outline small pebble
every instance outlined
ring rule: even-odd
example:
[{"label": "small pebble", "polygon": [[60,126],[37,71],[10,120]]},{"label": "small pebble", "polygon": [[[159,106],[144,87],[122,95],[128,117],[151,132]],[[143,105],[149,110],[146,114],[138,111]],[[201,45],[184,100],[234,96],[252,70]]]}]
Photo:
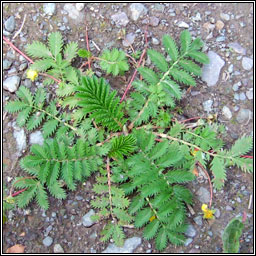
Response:
[{"label": "small pebble", "polygon": [[84,8],[85,4],[83,3],[76,3],[76,8],[78,11],[82,11]]},{"label": "small pebble", "polygon": [[226,208],[227,211],[233,211],[233,208],[231,206],[227,205]]},{"label": "small pebble", "polygon": [[15,28],[15,20],[14,16],[10,16],[5,22],[4,25],[5,29],[11,33],[14,32]]},{"label": "small pebble", "polygon": [[253,88],[250,88],[246,93],[247,98],[250,100],[254,99],[253,98]]},{"label": "small pebble", "polygon": [[53,251],[54,249],[54,253],[64,253],[64,249],[62,248],[60,244],[55,244],[54,247]]},{"label": "small pebble", "polygon": [[189,26],[186,22],[182,21],[181,21],[177,23],[177,26],[181,28],[189,28]]},{"label": "small pebble", "polygon": [[192,238],[188,238],[188,240],[187,238],[184,244],[184,246],[187,246],[193,242],[193,239]]},{"label": "small pebble", "polygon": [[224,21],[229,21],[230,20],[230,16],[228,14],[222,13],[220,15],[221,19],[226,20]]},{"label": "small pebble", "polygon": [[54,240],[50,237],[48,236],[43,240],[43,244],[48,247],[52,245],[53,241]]},{"label": "small pebble", "polygon": [[7,70],[11,67],[12,63],[11,61],[7,60],[3,60],[3,69],[6,70]]},{"label": "small pebble", "polygon": [[249,70],[248,71],[252,69],[253,65],[253,59],[247,57],[243,57],[242,62],[242,66],[245,70]]},{"label": "small pebble", "polygon": [[160,42],[159,41],[157,38],[152,38],[152,44],[155,45],[159,45]]}]

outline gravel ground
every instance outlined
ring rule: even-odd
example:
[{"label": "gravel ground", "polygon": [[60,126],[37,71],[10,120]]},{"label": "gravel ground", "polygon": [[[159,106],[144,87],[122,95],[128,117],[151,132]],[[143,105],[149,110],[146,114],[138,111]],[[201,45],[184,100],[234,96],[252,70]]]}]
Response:
[{"label": "gravel ground", "polygon": [[[228,148],[239,136],[253,134],[253,3],[201,3],[133,4],[122,3],[118,4],[102,3],[79,4],[57,3],[3,3],[3,35],[11,40],[22,25],[25,14],[26,19],[22,30],[12,42],[20,49],[24,50],[25,45],[35,40],[45,41],[50,32],[60,30],[66,42],[77,40],[80,47],[86,47],[84,18],[87,20],[91,50],[97,56],[106,48],[118,47],[131,54],[131,50],[127,45],[127,40],[137,50],[144,50],[144,31],[147,26],[149,46],[161,51],[161,39],[164,34],[169,34],[178,40],[181,30],[188,28],[194,37],[200,36],[205,43],[204,49],[211,61],[211,66],[204,66],[203,81],[197,81],[197,86],[191,90],[190,94],[183,98],[180,106],[183,110],[183,118],[213,114],[218,114],[218,121],[224,124],[227,132],[225,138]],[[97,223],[89,227],[85,226],[86,215],[91,209],[89,202],[94,196],[91,190],[95,180],[92,176],[85,184],[81,184],[75,192],[70,192],[66,200],[60,201],[50,198],[50,209],[44,212],[33,203],[23,210],[17,209],[9,211],[9,221],[3,228],[3,251],[16,244],[24,244],[26,253],[91,253],[112,252],[118,250],[139,253],[157,253],[154,241],[144,241],[141,230],[124,229],[127,238],[124,249],[114,248],[111,244],[104,244],[99,239],[99,233],[105,223]],[[190,184],[190,188],[195,194],[194,215],[188,214],[191,226],[187,233],[186,245],[181,247],[168,246],[163,253],[220,253],[222,249],[221,235],[225,226],[234,217],[246,211],[248,220],[241,239],[240,253],[253,253],[253,205],[248,209],[249,198],[253,193],[252,175],[233,168],[227,171],[227,181],[224,188],[213,195],[213,207],[218,209],[216,219],[211,221],[202,220],[201,201],[208,200],[209,196],[207,179],[201,178]],[[6,114],[3,125],[3,162],[6,166],[3,172],[3,180],[9,190],[11,180],[23,172],[15,164],[20,157],[25,155],[31,143],[43,143],[40,131],[29,132],[16,126],[14,116]],[[25,74],[28,64],[24,58],[4,44],[3,49],[3,104],[14,98],[15,92],[21,84],[32,89],[42,85],[41,79],[34,83],[26,79]],[[132,71],[124,78],[108,78],[112,87],[122,94],[131,75]],[[118,39],[123,28],[126,33],[126,40]],[[93,68],[97,75],[102,75],[96,64]],[[79,58],[76,64],[80,64]]]}]

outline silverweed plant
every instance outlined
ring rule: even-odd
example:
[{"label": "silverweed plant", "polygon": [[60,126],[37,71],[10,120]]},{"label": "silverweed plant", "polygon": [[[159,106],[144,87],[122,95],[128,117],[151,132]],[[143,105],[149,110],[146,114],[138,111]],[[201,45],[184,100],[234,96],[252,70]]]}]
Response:
[{"label": "silverweed plant", "polygon": [[168,241],[175,245],[182,245],[185,241],[187,205],[193,204],[193,195],[185,184],[196,179],[193,171],[198,163],[209,170],[215,189],[221,189],[226,179],[226,172],[230,166],[238,166],[243,172],[253,172],[252,159],[239,157],[252,149],[252,138],[245,136],[237,140],[230,149],[224,149],[224,143],[219,136],[222,127],[214,123],[210,124],[202,120],[192,129],[172,118],[176,104],[182,97],[182,90],[187,86],[196,86],[196,80],[202,75],[201,64],[209,62],[208,57],[201,50],[203,43],[200,38],[192,39],[187,29],[180,34],[180,43],[176,44],[170,35],[163,35],[162,42],[166,52],[162,53],[148,48],[147,53],[155,68],[141,67],[137,69],[142,78],[134,81],[132,85],[134,89],[127,100],[121,102],[116,90],[112,90],[105,78],[98,78],[88,71],[85,76],[82,70],[71,65],[76,56],[98,61],[102,70],[115,76],[122,74],[129,69],[128,60],[124,51],[118,49],[106,50],[98,57],[93,57],[90,52],[84,49],[79,50],[77,42],[71,42],[65,46],[61,35],[58,31],[49,35],[48,46],[38,41],[27,46],[26,53],[37,60],[30,67],[30,71],[34,71],[32,78],[36,79],[36,73],[45,72],[48,76],[44,81],[45,87],[55,83],[53,77],[59,81],[54,97],[50,101],[46,100],[46,89],[40,88],[34,93],[22,85],[16,93],[17,99],[8,103],[4,108],[10,113],[18,113],[16,121],[20,127],[25,127],[29,131],[40,128],[45,139],[43,146],[31,145],[30,154],[20,159],[20,166],[31,177],[17,177],[12,185],[16,188],[25,190],[17,196],[17,207],[25,207],[35,198],[39,206],[45,209],[49,208],[48,195],[64,200],[68,192],[76,190],[77,182],[83,182],[94,173],[96,179],[93,190],[97,196],[90,203],[97,213],[92,218],[105,224],[101,234],[101,240],[106,243],[111,237],[118,246],[122,246],[125,236],[123,227],[130,225],[143,230],[144,239],[155,239],[156,247],[160,251],[167,247]]}]

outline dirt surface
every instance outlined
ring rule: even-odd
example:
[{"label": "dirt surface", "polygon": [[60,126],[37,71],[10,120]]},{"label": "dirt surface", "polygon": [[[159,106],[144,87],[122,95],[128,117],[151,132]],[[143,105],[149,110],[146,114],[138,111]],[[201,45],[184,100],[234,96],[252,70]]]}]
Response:
[{"label": "dirt surface", "polygon": [[[253,112],[253,99],[247,96],[248,91],[253,87],[253,69],[245,70],[242,65],[241,54],[231,51],[227,45],[231,42],[236,42],[246,49],[246,57],[253,58],[253,3],[194,3],[144,4],[148,11],[146,15],[140,17],[137,21],[133,21],[129,9],[130,4],[91,3],[86,5],[79,13],[87,19],[88,32],[93,55],[98,56],[106,46],[110,48],[117,47],[131,53],[131,48],[123,46],[122,39],[118,39],[121,29],[125,28],[126,34],[135,33],[135,39],[132,45],[135,50],[144,50],[144,32],[147,28],[149,46],[161,51],[161,44],[152,44],[152,37],[161,41],[163,34],[169,34],[178,41],[180,33],[183,29],[178,26],[179,22],[183,21],[189,25],[189,29],[195,37],[200,36],[207,47],[205,51],[214,51],[225,61],[225,65],[222,69],[216,86],[208,87],[205,82],[197,80],[197,86],[185,95],[179,106],[183,109],[182,118],[188,118],[198,116],[206,117],[207,114],[202,104],[209,99],[213,100],[212,114],[218,114],[218,121],[226,126],[227,133],[224,139],[228,148],[239,136],[253,134],[253,120],[249,118],[246,122],[238,123],[237,118],[240,109],[248,109]],[[87,228],[82,225],[82,218],[91,208],[89,202],[95,197],[91,190],[96,178],[92,176],[86,183],[80,184],[75,192],[69,192],[66,200],[61,201],[50,198],[50,207],[45,213],[34,203],[30,204],[25,210],[15,209],[9,212],[9,222],[3,226],[3,252],[15,244],[24,244],[26,253],[53,253],[55,244],[60,244],[65,253],[100,253],[108,246],[99,240],[99,235],[104,223],[99,223]],[[253,253],[253,203],[248,210],[249,196],[253,194],[253,176],[233,168],[227,171],[227,181],[224,188],[220,191],[214,191],[213,198],[213,207],[219,209],[221,215],[213,221],[204,220],[201,226],[195,223],[194,218],[201,215],[201,202],[195,197],[193,208],[196,215],[188,214],[189,220],[196,231],[196,235],[192,237],[192,241],[189,245],[175,248],[171,243],[162,253],[222,253],[222,246],[221,235],[224,228],[232,218],[246,211],[248,220],[241,239],[240,253]],[[85,35],[85,20],[73,19],[64,10],[64,3],[55,3],[55,13],[51,16],[46,15],[42,3],[3,3],[3,23],[13,14],[16,23],[14,32],[5,35],[11,40],[14,34],[18,31],[26,14],[26,20],[21,32],[12,42],[23,51],[25,46],[35,40],[44,42],[50,32],[60,30],[66,41],[78,41],[80,47],[86,48]],[[3,181],[9,191],[12,178],[24,174],[17,163],[18,155],[12,126],[15,116],[9,114],[4,118],[3,129],[3,162],[6,166],[3,171]],[[142,238],[141,244],[135,249],[133,253],[157,253],[154,242],[143,239],[142,231],[125,228],[126,238],[137,236]],[[22,85],[25,79],[25,70],[20,71],[19,67],[22,62],[18,53],[11,50],[5,43],[3,49],[3,58],[13,62],[11,68],[16,67],[16,75],[20,76]],[[112,87],[122,95],[133,72],[133,68],[126,76],[115,79],[107,76]],[[111,16],[120,12],[126,12],[129,21],[128,25],[119,27],[112,21]],[[190,188],[195,194],[199,187],[209,188],[207,180],[197,181],[190,184]],[[15,97],[15,93],[3,90],[3,100],[4,104]],[[145,25],[145,19],[151,17],[158,18],[160,23],[155,26]],[[224,106],[229,107],[233,117],[228,121],[221,112]],[[53,237],[53,243],[48,247],[43,244],[43,240],[47,236]],[[246,99],[234,100],[235,93],[244,93]],[[232,86],[241,81],[240,89],[235,92]],[[223,26],[222,30],[217,30],[217,21],[223,21]],[[31,89],[41,83],[40,78],[36,83],[32,83]],[[5,70],[3,80],[11,75]],[[99,52],[93,45],[92,40],[100,48]],[[23,157],[29,149],[28,144],[22,155]],[[26,131],[27,143],[30,133]],[[81,63],[81,59],[77,59],[77,66]],[[93,66],[93,70],[98,72],[97,66]],[[9,53],[15,54],[11,59]],[[207,28],[212,24],[212,30]],[[229,65],[234,65],[232,70]]]}]

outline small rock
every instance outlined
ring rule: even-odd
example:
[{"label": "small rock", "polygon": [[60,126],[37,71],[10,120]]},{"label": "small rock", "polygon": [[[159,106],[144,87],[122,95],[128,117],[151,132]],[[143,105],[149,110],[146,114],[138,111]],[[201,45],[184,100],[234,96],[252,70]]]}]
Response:
[{"label": "small rock", "polygon": [[84,3],[76,3],[76,5],[75,5],[77,10],[80,11],[82,11],[84,9],[85,5]]},{"label": "small rock", "polygon": [[253,66],[253,59],[247,57],[243,57],[242,62],[242,67],[246,70],[251,70]]},{"label": "small rock", "polygon": [[242,47],[239,43],[235,42],[231,42],[233,43],[230,43],[229,42],[228,47],[232,48],[235,52],[242,55],[246,55],[246,49]]},{"label": "small rock", "polygon": [[237,197],[236,200],[238,203],[241,203],[242,201],[240,197]]},{"label": "small rock", "polygon": [[190,249],[188,253],[193,254],[199,254],[200,252],[200,250],[195,248],[192,248],[191,251]]},{"label": "small rock", "polygon": [[56,4],[54,3],[45,3],[43,6],[44,13],[47,15],[52,16],[54,13],[55,15],[56,8]]},{"label": "small rock", "polygon": [[188,238],[188,240],[187,238],[184,244],[184,246],[187,246],[193,242],[193,239],[192,238]]},{"label": "small rock", "polygon": [[197,225],[202,226],[203,222],[202,221],[202,216],[198,216],[194,218],[193,219]]},{"label": "small rock", "polygon": [[134,250],[141,244],[142,240],[140,237],[133,237],[128,239],[126,239],[124,244],[123,247],[118,247],[114,244],[113,243],[109,244],[107,248],[101,253],[133,253]]},{"label": "small rock", "polygon": [[241,92],[239,95],[239,99],[242,101],[244,101],[246,98],[246,96],[244,92]]},{"label": "small rock", "polygon": [[151,253],[152,251],[153,250],[150,249],[146,250],[146,253]]},{"label": "small rock", "polygon": [[44,142],[44,139],[41,131],[37,131],[32,133],[31,133],[29,138],[29,142],[31,145],[34,144],[38,144],[42,146]]},{"label": "small rock", "polygon": [[230,120],[232,118],[232,114],[230,110],[227,106],[224,106],[222,110],[222,114],[226,117],[225,118]]},{"label": "small rock", "polygon": [[181,21],[177,23],[177,26],[181,28],[189,28],[189,26],[186,22],[182,21]]},{"label": "small rock", "polygon": [[56,212],[52,212],[51,216],[54,218],[56,217]]},{"label": "small rock", "polygon": [[216,218],[219,218],[221,214],[220,210],[217,208],[216,207],[215,212],[214,214]]},{"label": "small rock", "polygon": [[149,18],[149,25],[153,26],[154,27],[158,26],[159,22],[159,19],[157,17],[153,16]]},{"label": "small rock", "polygon": [[235,65],[231,64],[228,69],[228,72],[231,73],[233,72],[233,68],[234,66]]},{"label": "small rock", "polygon": [[212,100],[208,100],[204,102],[203,101],[203,105],[204,111],[208,113],[212,111],[213,100],[212,102]]},{"label": "small rock", "polygon": [[163,14],[165,7],[165,6],[161,4],[157,3],[156,5],[155,3],[153,10],[157,12],[162,12]]},{"label": "small rock", "polygon": [[185,235],[189,236],[190,237],[195,237],[196,235],[196,229],[192,226],[194,225],[189,225],[185,233]]},{"label": "small rock", "polygon": [[219,31],[223,29],[224,25],[224,23],[220,20],[218,20],[215,25],[216,25],[217,30],[219,30]]},{"label": "small rock", "polygon": [[74,198],[79,201],[83,200],[83,197],[78,195]]},{"label": "small rock", "polygon": [[234,84],[232,88],[234,89],[232,90],[236,92],[237,90],[238,92],[239,87],[241,86],[241,82],[239,80],[239,82]]},{"label": "small rock", "polygon": [[203,28],[207,30],[207,32],[213,31],[215,27],[215,25],[210,23],[211,22],[207,22],[203,24]]},{"label": "small rock", "polygon": [[70,18],[74,20],[78,23],[84,21],[84,14],[83,12],[79,12],[73,4],[69,3],[68,3],[64,5],[64,9],[68,14]]},{"label": "small rock", "polygon": [[208,234],[211,238],[213,236],[213,232],[212,231],[208,231]]},{"label": "small rock", "polygon": [[32,86],[32,81],[29,79],[25,79],[24,83],[24,87],[25,85],[28,89],[29,88]]},{"label": "small rock", "polygon": [[92,208],[89,212],[82,217],[83,225],[86,227],[91,227],[95,222],[90,219],[92,218],[89,218],[93,215],[95,215],[95,213],[93,209]]},{"label": "small rock", "polygon": [[222,68],[225,64],[225,62],[219,55],[212,51],[210,51],[208,52],[209,62],[210,60],[209,64],[204,64],[202,70],[202,80],[206,82],[209,87],[216,85],[219,79],[220,72]]},{"label": "small rock", "polygon": [[202,187],[200,187],[200,188],[197,192],[196,194],[199,196],[197,197],[199,201],[206,204],[210,202],[210,193],[206,188]]},{"label": "small rock", "polygon": [[45,232],[44,235],[47,236],[48,236],[48,235],[53,228],[51,225],[47,227]]},{"label": "small rock", "polygon": [[238,93],[235,93],[234,96],[235,101],[236,100],[240,100],[240,97]]},{"label": "small rock", "polygon": [[250,100],[254,99],[253,98],[253,88],[250,88],[246,93],[247,98]]},{"label": "small rock", "polygon": [[220,15],[221,19],[226,20],[224,21],[229,21],[230,20],[230,16],[228,14],[222,13]]},{"label": "small rock", "polygon": [[6,30],[12,33],[15,29],[15,20],[14,16],[10,16],[5,22],[4,25]]},{"label": "small rock", "polygon": [[201,20],[201,15],[198,11],[196,15],[197,16],[195,16],[191,18],[195,21],[201,21],[202,19]]},{"label": "small rock", "polygon": [[226,40],[226,37],[224,36],[219,36],[216,38],[216,42],[222,42]]},{"label": "small rock", "polygon": [[26,69],[28,65],[26,62],[24,63],[22,63],[19,67],[19,71],[22,71]]},{"label": "small rock", "polygon": [[147,9],[143,4],[139,3],[134,3],[132,4],[131,4],[129,8],[131,15],[131,17],[133,21],[137,21],[139,18],[147,14],[148,10]]},{"label": "small rock", "polygon": [[16,91],[17,90],[20,83],[20,77],[18,76],[11,76],[4,80],[3,84],[3,88],[6,90],[7,90],[12,93]]},{"label": "small rock", "polygon": [[51,246],[52,242],[53,244],[53,239],[51,237],[48,236],[43,240],[43,244],[48,247]]},{"label": "small rock", "polygon": [[16,67],[12,67],[8,72],[8,76],[9,74],[10,76],[16,74],[17,72],[17,71]]},{"label": "small rock", "polygon": [[22,151],[25,150],[27,145],[26,140],[26,135],[24,129],[22,129],[18,128],[21,130],[14,130],[14,131],[13,135],[16,140],[16,144],[18,152],[18,156],[21,156],[22,155]]},{"label": "small rock", "polygon": [[111,16],[111,18],[115,23],[118,26],[123,26],[125,27],[129,22],[129,20],[126,14],[127,13],[122,12],[120,13],[118,13]]},{"label": "small rock", "polygon": [[248,109],[240,109],[240,110],[237,115],[237,116],[236,120],[237,118],[238,123],[242,124],[243,123],[247,123],[252,117],[252,112]]},{"label": "small rock", "polygon": [[133,44],[136,36],[134,33],[130,33],[128,34],[127,34],[125,38],[122,42],[123,46],[128,47]]},{"label": "small rock", "polygon": [[233,208],[231,206],[227,205],[226,208],[227,211],[233,211]]},{"label": "small rock", "polygon": [[155,45],[159,45],[160,42],[159,41],[157,38],[152,38],[152,44]]},{"label": "small rock", "polygon": [[11,67],[12,63],[11,61],[7,60],[3,60],[3,70],[7,70]]},{"label": "small rock", "polygon": [[62,248],[60,244],[55,244],[54,247],[53,251],[54,249],[54,253],[64,253],[64,249]]}]

